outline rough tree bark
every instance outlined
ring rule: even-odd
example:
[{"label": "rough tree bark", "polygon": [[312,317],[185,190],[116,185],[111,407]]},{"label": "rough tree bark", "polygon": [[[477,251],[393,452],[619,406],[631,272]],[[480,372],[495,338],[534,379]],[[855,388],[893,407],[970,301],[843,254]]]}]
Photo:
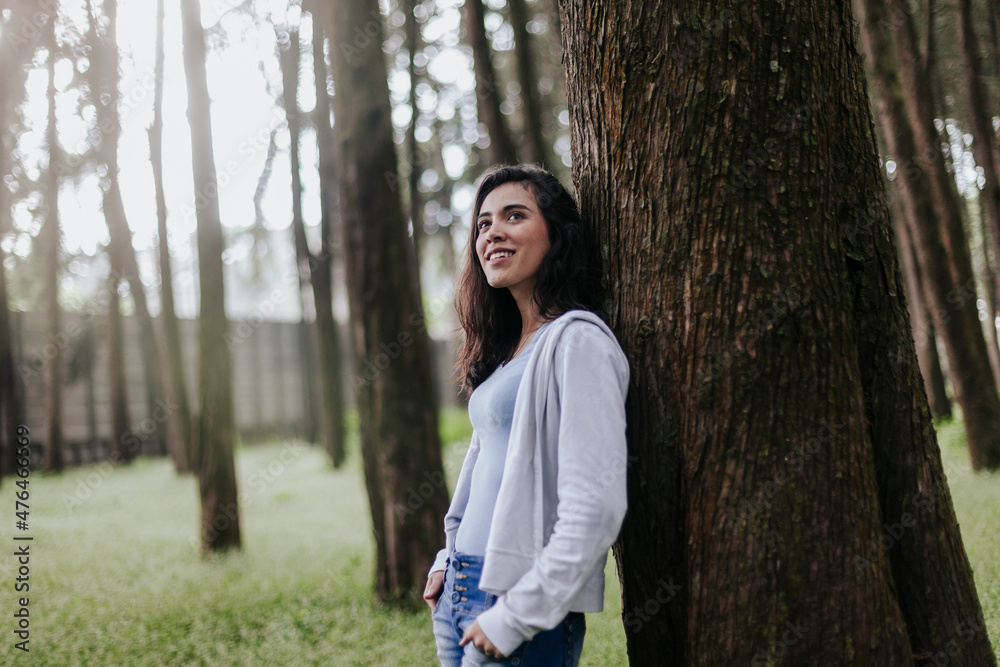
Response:
[{"label": "rough tree bark", "polygon": [[[339,0],[333,4],[338,20],[332,22],[333,68],[337,91],[334,101],[346,270],[355,356],[355,384],[361,427],[361,446],[376,543],[376,593],[381,600],[407,599],[418,605],[427,571],[439,546],[442,521],[449,497],[442,472],[441,447],[432,379],[429,342],[421,307],[412,285],[411,253],[400,195],[385,176],[398,174],[392,135],[390,102],[382,43],[383,28],[377,0]],[[371,39],[360,40],[354,30],[358,25]]]},{"label": "rough tree bark", "polygon": [[178,473],[190,472],[193,453],[193,440],[194,436],[190,404],[185,377],[178,318],[176,312],[173,288],[173,271],[169,245],[166,204],[163,182],[162,145],[163,121],[162,117],[163,97],[164,45],[163,25],[164,21],[164,0],[157,0],[153,121],[149,130],[150,154],[154,184],[157,215],[161,313],[164,347],[165,388],[169,390],[169,404],[173,407],[168,424],[168,447]]},{"label": "rough tree bark", "polygon": [[915,655],[957,647],[970,664],[992,664],[991,651],[951,503],[917,367],[884,197],[850,4],[788,2],[668,4],[563,0],[563,42],[568,74],[575,185],[602,251],[607,316],[633,365],[629,402],[629,512],[617,546],[630,664],[797,664],[868,665],[913,664]]},{"label": "rough tree bark", "polygon": [[[954,179],[945,166],[945,159],[934,123],[928,82],[923,79],[913,26],[906,9],[895,0],[864,0],[862,16],[873,16],[864,32],[865,48],[871,59],[881,123],[892,122],[893,128],[886,126],[886,143],[898,162],[905,208],[925,280],[924,287],[934,293],[928,295],[936,330],[944,341],[956,401],[961,405],[970,455],[974,469],[1000,467],[1000,402],[976,305],[975,279]],[[889,33],[894,47],[891,51],[885,33]]]},{"label": "rough tree bark", "polygon": [[[46,129],[46,142],[48,154],[48,164],[45,171],[44,220],[39,236],[43,250],[46,280],[45,295],[49,340],[54,341],[62,340],[62,316],[59,301],[59,278],[61,270],[60,253],[61,240],[58,202],[59,176],[59,152],[55,104],[55,64],[58,48],[55,32],[56,16],[47,17],[45,34],[48,53],[48,82],[47,87],[48,119]],[[47,421],[44,445],[43,469],[47,471],[61,471],[64,466],[64,439],[62,425],[63,412],[62,390],[63,380],[64,346],[56,344],[54,356],[46,356],[45,366]]]},{"label": "rough tree bark", "polygon": [[333,250],[335,219],[337,215],[339,185],[337,180],[335,150],[330,114],[330,104],[327,82],[328,69],[324,53],[324,31],[327,30],[329,11],[325,3],[319,0],[310,0],[305,7],[313,13],[312,35],[316,98],[313,121],[317,136],[321,190],[321,236],[320,251],[311,261],[311,279],[316,311],[316,320],[319,348],[321,395],[322,441],[334,467],[339,468],[345,460],[345,440],[343,374],[340,334],[333,312]]},{"label": "rough tree bark", "polygon": [[485,27],[485,11],[482,0],[464,0],[464,15],[468,41],[473,52],[476,86],[477,112],[479,121],[485,125],[489,136],[490,144],[486,154],[491,164],[514,163],[518,161],[517,150],[506,122],[500,109],[501,102],[498,77],[492,63],[490,42]]},{"label": "rough tree bark", "polygon": [[200,292],[199,343],[199,367],[200,413],[198,417],[195,464],[198,472],[201,507],[201,547],[203,553],[239,548],[241,543],[233,451],[234,429],[232,394],[232,364],[225,336],[229,328],[224,306],[225,297],[222,255],[224,244],[218,202],[218,189],[213,148],[209,97],[205,64],[206,47],[199,0],[181,0],[184,63],[188,94],[188,118],[191,131],[193,174],[196,202],[198,259]]}]

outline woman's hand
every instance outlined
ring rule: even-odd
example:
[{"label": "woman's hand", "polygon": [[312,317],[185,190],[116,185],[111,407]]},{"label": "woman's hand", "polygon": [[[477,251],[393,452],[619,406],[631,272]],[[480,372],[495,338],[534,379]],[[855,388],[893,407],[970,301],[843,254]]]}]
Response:
[{"label": "woman's hand", "polygon": [[444,570],[431,573],[428,577],[423,594],[423,598],[430,608],[433,611],[443,590]]},{"label": "woman's hand", "polygon": [[465,632],[458,646],[463,646],[471,642],[478,649],[485,654],[492,657],[501,659],[505,657],[489,639],[481,628],[477,619]]}]

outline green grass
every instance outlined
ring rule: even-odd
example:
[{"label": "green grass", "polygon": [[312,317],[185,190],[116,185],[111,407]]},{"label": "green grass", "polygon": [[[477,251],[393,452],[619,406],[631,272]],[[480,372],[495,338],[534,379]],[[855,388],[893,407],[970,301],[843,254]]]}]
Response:
[{"label": "green grass", "polygon": [[984,616],[987,633],[991,639],[996,657],[1000,660],[1000,529],[1000,473],[974,473],[971,469],[962,422],[951,421],[936,424],[944,465],[963,540],[972,569]]},{"label": "green grass", "polygon": [[[58,476],[33,475],[30,482],[31,528],[30,655],[13,649],[14,561],[7,546],[0,567],[1,664],[62,665],[281,665],[285,664],[366,665],[436,665],[429,613],[407,613],[377,606],[371,593],[372,547],[367,503],[357,455],[340,471],[332,471],[320,450],[295,442],[239,447],[237,461],[243,505],[241,512],[244,550],[228,556],[200,559],[197,548],[197,493],[194,478],[176,476],[167,460],[140,459],[130,467],[86,466]],[[973,474],[969,469],[960,424],[941,425],[942,450],[964,536],[992,638],[1000,638],[1000,577],[994,557],[1000,550],[996,519],[1000,504],[999,476]],[[594,667],[626,664],[615,566],[609,558],[605,613],[589,615],[582,665]],[[449,441],[444,458],[453,484],[470,431],[464,411],[449,411],[440,424]],[[8,477],[0,489],[0,505],[13,511],[15,488]],[[12,517],[8,517],[1,537],[9,548]]]}]

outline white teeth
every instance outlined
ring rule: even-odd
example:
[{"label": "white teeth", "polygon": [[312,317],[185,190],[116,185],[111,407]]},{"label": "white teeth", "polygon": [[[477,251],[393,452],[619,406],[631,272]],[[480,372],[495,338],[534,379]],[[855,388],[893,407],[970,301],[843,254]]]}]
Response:
[{"label": "white teeth", "polygon": [[514,253],[507,251],[501,251],[495,253],[490,256],[490,259],[494,259],[504,257],[509,257]]}]

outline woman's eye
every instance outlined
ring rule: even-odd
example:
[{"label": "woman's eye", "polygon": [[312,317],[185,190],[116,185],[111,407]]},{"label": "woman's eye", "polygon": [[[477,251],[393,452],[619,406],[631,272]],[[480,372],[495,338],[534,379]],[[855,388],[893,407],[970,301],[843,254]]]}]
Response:
[{"label": "woman's eye", "polygon": [[482,219],[484,220],[480,220],[477,224],[478,229],[482,230],[483,229],[489,224],[489,220],[487,219]]}]

